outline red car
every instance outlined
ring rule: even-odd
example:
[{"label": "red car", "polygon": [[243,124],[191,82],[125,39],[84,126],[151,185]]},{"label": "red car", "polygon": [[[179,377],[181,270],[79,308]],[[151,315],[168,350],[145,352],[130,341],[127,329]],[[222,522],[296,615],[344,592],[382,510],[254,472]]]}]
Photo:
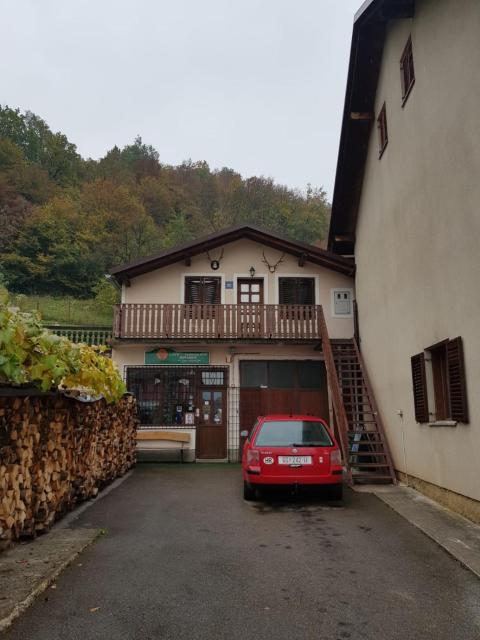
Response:
[{"label": "red car", "polygon": [[[341,453],[337,443],[326,422],[318,417],[282,414],[259,417],[244,445],[242,461],[245,500],[254,500],[258,489],[282,485],[298,487],[303,485],[328,487],[329,497],[339,501],[343,495]],[[242,432],[241,436],[247,436],[248,432]]]}]

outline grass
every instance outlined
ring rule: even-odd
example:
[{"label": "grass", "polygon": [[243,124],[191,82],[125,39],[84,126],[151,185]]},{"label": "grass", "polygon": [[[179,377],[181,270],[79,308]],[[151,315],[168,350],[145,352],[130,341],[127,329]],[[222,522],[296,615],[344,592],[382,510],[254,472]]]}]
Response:
[{"label": "grass", "polygon": [[109,306],[102,305],[95,299],[76,299],[69,297],[65,297],[61,298],[57,297],[17,294],[10,294],[10,301],[12,305],[18,307],[23,311],[37,311],[40,313],[42,320],[45,324],[52,324],[57,323],[65,325],[112,325],[113,311]]}]

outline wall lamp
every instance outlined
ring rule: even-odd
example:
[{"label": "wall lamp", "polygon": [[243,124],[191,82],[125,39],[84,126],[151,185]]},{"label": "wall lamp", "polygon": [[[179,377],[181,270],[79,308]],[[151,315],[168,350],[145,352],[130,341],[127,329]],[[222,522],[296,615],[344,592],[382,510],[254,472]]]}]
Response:
[{"label": "wall lamp", "polygon": [[253,278],[255,275],[256,271],[254,267],[252,265],[249,270],[250,276]]}]

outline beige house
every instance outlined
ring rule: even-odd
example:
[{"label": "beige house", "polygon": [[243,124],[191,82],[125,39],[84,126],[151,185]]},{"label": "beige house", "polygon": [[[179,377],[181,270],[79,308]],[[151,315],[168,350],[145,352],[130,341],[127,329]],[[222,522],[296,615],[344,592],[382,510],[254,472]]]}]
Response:
[{"label": "beige house", "polygon": [[[356,393],[352,383],[343,390],[348,406],[342,403],[338,372],[361,369],[354,349],[355,317],[354,261],[315,247],[291,241],[249,226],[233,228],[112,270],[112,275],[121,286],[122,298],[115,311],[113,357],[123,373],[128,387],[138,398],[140,416],[139,449],[177,455],[181,453],[184,460],[237,460],[241,446],[240,432],[251,428],[257,415],[272,413],[298,413],[319,415],[341,428],[345,454],[348,459],[348,430],[358,429],[357,409],[351,405]],[[360,437],[356,437],[357,462],[356,473],[363,471],[392,480],[381,438],[373,424],[371,438],[381,458],[377,465],[370,455],[360,460],[364,452]],[[363,410],[368,410],[366,397],[361,396]]]},{"label": "beige house", "polygon": [[373,0],[364,4],[355,18],[328,249],[338,255],[355,257],[360,345],[389,441],[396,470],[422,491],[480,521],[480,394],[478,390],[480,378],[480,289],[478,281],[480,274],[480,131],[479,122],[480,82],[480,3],[476,0]]}]

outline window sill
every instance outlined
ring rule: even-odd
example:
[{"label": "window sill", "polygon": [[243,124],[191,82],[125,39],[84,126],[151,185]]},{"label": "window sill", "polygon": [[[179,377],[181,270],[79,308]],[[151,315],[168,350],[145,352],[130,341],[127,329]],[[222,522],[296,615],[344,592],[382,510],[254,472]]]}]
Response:
[{"label": "window sill", "polygon": [[452,420],[439,420],[437,421],[428,423],[429,428],[430,427],[455,427],[457,426],[457,422]]}]

